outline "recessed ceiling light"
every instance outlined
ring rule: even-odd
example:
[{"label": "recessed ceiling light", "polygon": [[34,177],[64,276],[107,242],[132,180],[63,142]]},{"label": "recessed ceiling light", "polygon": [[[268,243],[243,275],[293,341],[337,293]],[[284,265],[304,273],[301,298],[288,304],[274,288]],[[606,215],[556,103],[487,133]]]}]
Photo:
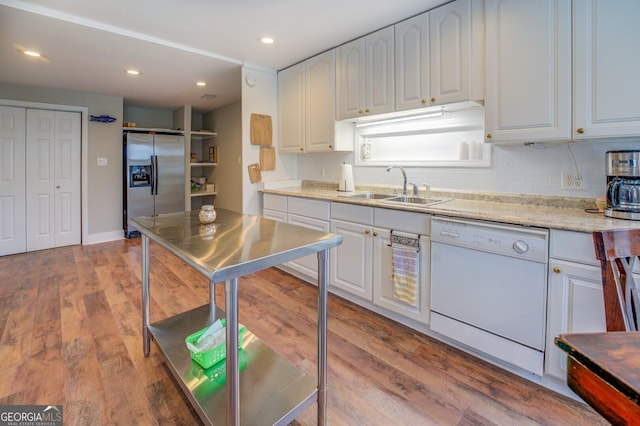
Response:
[{"label": "recessed ceiling light", "polygon": [[264,44],[265,44],[269,45],[274,43],[274,39],[270,37],[266,36],[264,37],[263,37],[259,40]]},{"label": "recessed ceiling light", "polygon": [[137,70],[133,69],[129,69],[125,71],[127,72],[125,73],[132,75],[137,75],[135,76],[142,74]]},{"label": "recessed ceiling light", "polygon": [[41,57],[41,54],[35,51],[30,50],[26,50],[22,52],[27,56],[36,57]]},{"label": "recessed ceiling light", "polygon": [[207,84],[207,83],[202,81],[198,81],[197,83],[196,81],[196,85],[202,87],[206,86]]}]

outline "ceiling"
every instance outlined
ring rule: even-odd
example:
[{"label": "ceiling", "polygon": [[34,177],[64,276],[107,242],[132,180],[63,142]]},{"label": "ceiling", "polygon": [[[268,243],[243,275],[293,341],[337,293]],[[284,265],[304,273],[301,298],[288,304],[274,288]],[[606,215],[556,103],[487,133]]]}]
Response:
[{"label": "ceiling", "polygon": [[[208,111],[240,99],[240,66],[248,64],[279,70],[328,49],[447,2],[448,0],[189,0],[172,1],[142,0],[79,1],[74,0],[0,0],[0,82],[69,90],[123,97],[125,105],[161,109],[175,109],[182,105],[191,105],[195,111]],[[21,53],[28,49],[39,51],[44,57],[30,58]],[[273,45],[262,45],[259,40],[264,35],[276,39]],[[130,68],[141,70],[142,74],[133,78],[124,71]],[[207,81],[207,87],[196,87],[195,81]],[[202,95],[215,95],[214,99],[202,99]]]}]

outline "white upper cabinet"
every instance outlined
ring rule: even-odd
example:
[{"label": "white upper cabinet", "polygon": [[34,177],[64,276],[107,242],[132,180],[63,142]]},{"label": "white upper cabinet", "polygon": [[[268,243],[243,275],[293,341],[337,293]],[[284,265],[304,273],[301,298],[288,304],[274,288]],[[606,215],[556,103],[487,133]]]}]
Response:
[{"label": "white upper cabinet", "polygon": [[340,120],[391,112],[395,110],[394,101],[394,27],[390,26],[364,37],[348,43],[337,48],[337,119]]},{"label": "white upper cabinet", "polygon": [[574,27],[574,82],[573,137],[577,139],[617,136],[640,136],[640,84],[638,78],[640,74],[640,56],[635,49],[640,45],[640,27],[637,22],[640,15],[640,2],[636,0],[595,0],[591,1],[575,1],[573,5]]},{"label": "white upper cabinet", "polygon": [[[430,75],[430,105],[438,105],[482,98],[483,75],[482,71],[482,33],[484,26],[482,22],[482,1],[462,0],[457,0],[429,12]],[[472,7],[476,9],[476,14],[472,12]]]},{"label": "white upper cabinet", "polygon": [[429,14],[425,13],[401,22],[394,26],[395,34],[395,82],[396,110],[398,111],[414,109],[429,105],[429,87],[430,75],[429,52]]},{"label": "white upper cabinet", "polygon": [[353,132],[352,123],[340,123],[335,121],[335,49],[326,52],[308,59],[302,63],[278,72],[279,153],[287,153],[353,151]]},{"label": "white upper cabinet", "polygon": [[568,140],[571,132],[571,0],[486,0],[486,93],[485,104],[487,141],[519,141]]},{"label": "white upper cabinet", "polygon": [[483,68],[484,60],[484,35],[483,0],[457,0],[395,25],[396,81],[396,111],[405,110],[470,100],[478,100],[483,98],[484,78]]},{"label": "white upper cabinet", "polygon": [[279,149],[280,153],[297,153],[304,152],[305,132],[305,63],[303,62],[283,70],[278,73],[278,115],[279,125],[278,129],[279,137]]},{"label": "white upper cabinet", "polygon": [[305,147],[307,152],[330,150],[334,142],[333,125],[335,118],[335,51],[331,50],[305,61],[306,67],[306,140]]}]

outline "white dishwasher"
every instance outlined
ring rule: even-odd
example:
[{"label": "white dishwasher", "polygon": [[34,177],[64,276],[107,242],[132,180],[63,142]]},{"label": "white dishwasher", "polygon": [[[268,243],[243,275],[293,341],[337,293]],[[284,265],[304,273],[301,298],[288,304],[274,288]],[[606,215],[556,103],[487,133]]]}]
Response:
[{"label": "white dishwasher", "polygon": [[545,335],[548,246],[548,230],[514,225],[504,225],[475,221],[433,217],[431,227],[431,329],[470,347],[517,366],[539,376],[543,375]]}]

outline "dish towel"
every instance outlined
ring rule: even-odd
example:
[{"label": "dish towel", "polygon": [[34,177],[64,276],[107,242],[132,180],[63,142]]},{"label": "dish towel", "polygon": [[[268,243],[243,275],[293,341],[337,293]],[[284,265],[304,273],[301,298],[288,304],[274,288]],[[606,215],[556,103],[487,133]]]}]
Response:
[{"label": "dish towel", "polygon": [[393,289],[393,296],[398,299],[412,306],[417,307],[418,297],[419,256],[419,236],[411,236],[401,235],[392,231],[391,236],[392,261],[393,269],[392,275]]}]

